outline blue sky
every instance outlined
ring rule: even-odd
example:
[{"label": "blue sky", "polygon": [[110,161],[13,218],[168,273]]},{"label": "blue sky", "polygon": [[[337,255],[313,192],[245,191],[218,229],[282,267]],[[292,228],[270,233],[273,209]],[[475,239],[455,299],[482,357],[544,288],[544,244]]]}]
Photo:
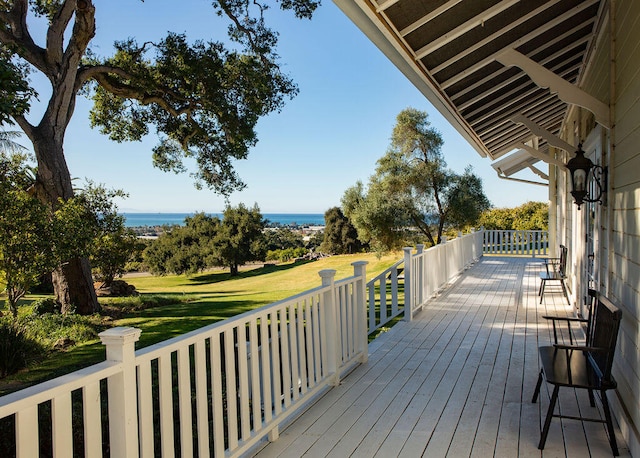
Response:
[{"label": "blue sky", "polygon": [[[231,204],[258,204],[263,213],[321,213],[333,206],[338,206],[345,190],[360,180],[366,183],[374,171],[377,160],[385,153],[397,114],[408,106],[428,112],[431,124],[442,133],[444,141],[443,151],[449,167],[460,173],[469,163],[482,179],[487,195],[495,207],[512,207],[530,200],[547,201],[547,188],[500,180],[490,166],[490,160],[483,158],[458,134],[417,90],[330,0],[325,0],[311,21],[295,19],[292,14],[270,11],[270,24],[280,32],[279,53],[284,70],[299,85],[300,94],[286,103],[283,110],[262,119],[257,126],[259,142],[250,152],[247,160],[236,162],[236,169],[247,185],[245,190],[231,196]],[[178,175],[162,172],[152,167],[151,148],[157,143],[154,135],[138,143],[116,143],[90,128],[88,119],[89,101],[79,98],[74,116],[66,135],[65,153],[72,176],[123,190],[129,194],[128,199],[116,201],[121,212],[220,212],[225,207],[224,199],[207,189],[197,190],[188,174]],[[91,45],[100,55],[111,54],[113,40],[135,36],[139,42],[157,39],[168,31],[185,32],[190,39],[223,40],[225,32],[206,0],[156,0],[143,3],[135,0],[96,1],[97,33]],[[37,78],[34,82],[46,101],[46,87]],[[33,107],[33,119],[38,119],[38,107]]]}]

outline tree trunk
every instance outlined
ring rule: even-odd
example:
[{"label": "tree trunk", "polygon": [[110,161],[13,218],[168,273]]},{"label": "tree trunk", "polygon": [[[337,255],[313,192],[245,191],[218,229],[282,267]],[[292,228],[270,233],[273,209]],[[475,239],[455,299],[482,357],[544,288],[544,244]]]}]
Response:
[{"label": "tree trunk", "polygon": [[92,314],[100,310],[92,279],[90,265],[88,259],[84,258],[74,258],[53,272],[53,281],[56,299],[62,306],[62,312],[65,313],[73,312],[84,315]]},{"label": "tree trunk", "polygon": [[[61,136],[52,129],[47,129],[44,123],[37,127],[37,138],[32,139],[38,164],[38,168],[35,189],[35,194],[40,200],[53,208],[57,207],[59,199],[66,200],[74,196],[71,179],[64,155]],[[64,313],[73,311],[85,315],[98,312],[100,308],[95,291],[88,258],[74,258],[66,262],[52,273],[52,279],[55,295]]]},{"label": "tree trunk", "polygon": [[237,276],[239,272],[239,269],[238,264],[232,264],[230,267],[230,276]]}]

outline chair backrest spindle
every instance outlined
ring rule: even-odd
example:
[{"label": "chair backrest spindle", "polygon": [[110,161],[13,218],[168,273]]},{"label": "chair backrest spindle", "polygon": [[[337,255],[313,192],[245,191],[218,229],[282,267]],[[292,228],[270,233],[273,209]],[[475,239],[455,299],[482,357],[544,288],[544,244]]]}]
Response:
[{"label": "chair backrest spindle", "polygon": [[589,356],[593,367],[601,381],[603,385],[610,384],[615,384],[611,375],[611,373],[622,312],[604,296],[598,296],[595,305],[595,310],[592,311],[593,315],[592,325],[590,331],[590,335],[588,338],[589,346],[597,348],[599,350],[590,351]]}]

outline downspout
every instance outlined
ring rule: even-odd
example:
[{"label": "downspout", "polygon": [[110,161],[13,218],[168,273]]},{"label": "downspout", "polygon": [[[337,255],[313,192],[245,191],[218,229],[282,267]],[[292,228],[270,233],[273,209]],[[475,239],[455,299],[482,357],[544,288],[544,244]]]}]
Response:
[{"label": "downspout", "polygon": [[616,6],[616,0],[610,0],[609,6],[610,30],[610,100],[609,104],[610,114],[609,147],[607,157],[602,163],[608,165],[608,180],[605,199],[607,215],[607,254],[608,258],[607,275],[605,276],[604,293],[610,295],[613,278],[614,252],[613,248],[614,244],[613,232],[614,216],[612,207],[614,203],[610,201],[609,197],[613,194],[614,173],[615,141],[615,134],[616,124],[615,111],[617,92],[616,77]]}]

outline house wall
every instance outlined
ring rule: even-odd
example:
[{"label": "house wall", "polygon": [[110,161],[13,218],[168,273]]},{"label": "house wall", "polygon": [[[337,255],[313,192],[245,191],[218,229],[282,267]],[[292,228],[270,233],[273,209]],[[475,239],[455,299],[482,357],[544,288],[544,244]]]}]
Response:
[{"label": "house wall", "polygon": [[[610,396],[616,416],[633,456],[640,456],[640,1],[610,0],[613,13],[603,25],[590,65],[582,78],[581,87],[596,98],[609,103],[613,102],[613,127],[609,130],[603,128],[603,165],[609,165],[609,192],[599,210],[600,247],[599,252],[600,290],[622,309],[623,316],[613,373],[618,383],[617,396]],[[570,245],[574,242],[572,231],[575,218],[583,218],[569,202],[570,195],[565,173],[558,171],[558,236],[559,243]],[[562,136],[572,144],[584,139],[596,128],[592,114],[586,110],[576,108],[570,112]],[[613,30],[615,57],[613,67],[610,58],[612,46],[610,30]],[[576,280],[578,272],[569,272]]]}]

